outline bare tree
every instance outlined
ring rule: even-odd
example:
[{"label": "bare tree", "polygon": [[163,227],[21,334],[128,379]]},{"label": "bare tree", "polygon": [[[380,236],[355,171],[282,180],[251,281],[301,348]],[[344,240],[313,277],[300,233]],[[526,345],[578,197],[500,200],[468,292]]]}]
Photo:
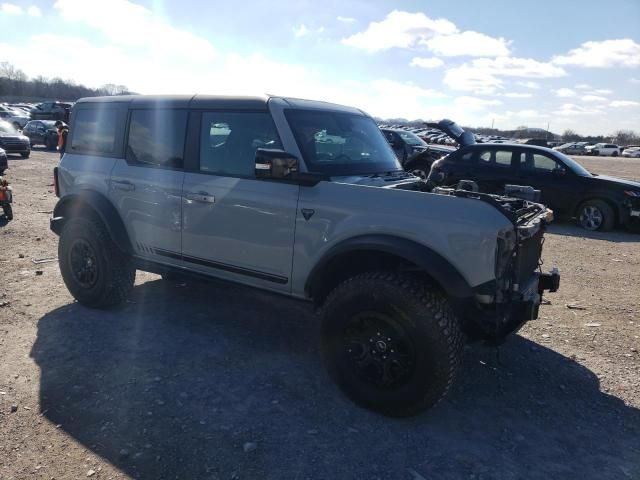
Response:
[{"label": "bare tree", "polygon": [[10,62],[4,61],[0,63],[0,78],[6,78],[10,80],[23,82],[27,80],[27,75],[21,70],[14,67]]},{"label": "bare tree", "polygon": [[636,145],[640,144],[640,138],[634,131],[630,130],[618,130],[612,134],[613,141],[620,145],[626,146],[627,145],[632,145],[632,144]]}]

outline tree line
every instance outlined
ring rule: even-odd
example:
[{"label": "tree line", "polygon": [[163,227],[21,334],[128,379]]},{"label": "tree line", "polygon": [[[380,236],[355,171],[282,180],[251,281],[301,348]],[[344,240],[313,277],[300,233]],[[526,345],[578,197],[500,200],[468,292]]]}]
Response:
[{"label": "tree line", "polygon": [[0,62],[0,100],[15,102],[36,102],[46,100],[73,101],[83,97],[130,94],[129,89],[123,85],[107,84],[95,89],[80,85],[72,80],[65,80],[57,77],[51,79],[41,76],[30,79],[25,73],[8,62]]}]

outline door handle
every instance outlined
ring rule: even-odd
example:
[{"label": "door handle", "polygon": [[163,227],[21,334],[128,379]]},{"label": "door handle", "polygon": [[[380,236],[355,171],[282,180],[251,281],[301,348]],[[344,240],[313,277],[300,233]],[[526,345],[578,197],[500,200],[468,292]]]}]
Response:
[{"label": "door handle", "polygon": [[198,202],[203,203],[215,203],[215,197],[207,192],[199,192],[195,193],[191,192],[185,195],[185,198],[189,200]]},{"label": "door handle", "polygon": [[123,181],[111,180],[111,184],[113,189],[117,190],[128,191],[134,191],[135,189],[135,184],[132,183],[128,181]]}]

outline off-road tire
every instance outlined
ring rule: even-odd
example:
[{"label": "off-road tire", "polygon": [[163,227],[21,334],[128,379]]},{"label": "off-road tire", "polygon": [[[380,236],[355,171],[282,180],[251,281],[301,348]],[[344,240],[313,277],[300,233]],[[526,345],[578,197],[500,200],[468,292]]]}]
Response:
[{"label": "off-road tire", "polygon": [[[58,251],[59,265],[63,279],[69,291],[79,303],[92,308],[108,308],[124,303],[132,290],[135,279],[135,270],[131,258],[120,250],[113,242],[102,223],[94,219],[85,217],[75,217],[67,221],[60,236]],[[83,286],[77,277],[72,266],[71,253],[74,244],[78,241],[88,245],[94,257],[97,273],[95,283],[90,286]]]},{"label": "off-road tire", "polygon": [[5,217],[7,221],[9,221],[13,220],[13,215],[12,206],[9,204],[5,204],[7,205],[3,205],[3,212]]},{"label": "off-road tire", "polygon": [[[578,223],[583,229],[594,231],[609,231],[614,228],[616,219],[614,210],[606,201],[598,199],[591,199],[593,200],[588,200],[581,204],[578,209],[577,216]],[[594,208],[600,211],[602,218],[600,225],[594,228],[588,226],[588,222],[584,220],[584,215],[586,215],[586,209]]]},{"label": "off-road tire", "polygon": [[25,152],[20,154],[23,159],[25,159],[29,158],[30,154],[30,152]]},{"label": "off-road tire", "polygon": [[[321,310],[322,321],[321,348],[329,374],[347,396],[357,404],[389,416],[400,417],[414,415],[437,404],[446,394],[453,383],[462,358],[463,337],[458,320],[454,315],[444,294],[436,288],[411,275],[382,271],[361,273],[343,282],[330,293]],[[414,347],[413,367],[403,382],[392,387],[375,385],[360,375],[345,343],[348,336],[348,325],[356,318],[370,313],[386,315],[405,330]]]},{"label": "off-road tire", "polygon": [[612,157],[616,157],[620,154],[616,151],[615,151],[611,154]]}]

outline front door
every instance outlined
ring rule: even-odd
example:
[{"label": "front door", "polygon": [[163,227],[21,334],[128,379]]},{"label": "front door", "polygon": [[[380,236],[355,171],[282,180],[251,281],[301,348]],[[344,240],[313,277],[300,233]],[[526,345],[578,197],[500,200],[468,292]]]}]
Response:
[{"label": "front door", "polygon": [[[112,171],[109,184],[109,194],[113,203],[120,212],[136,255],[157,262],[176,266],[180,266],[182,210],[181,194],[184,177],[183,163],[187,118],[187,111],[164,109],[139,109],[130,112],[128,137],[125,142],[125,159],[118,159]],[[76,124],[83,120],[77,117]]]},{"label": "front door", "polygon": [[581,189],[577,182],[570,181],[570,177],[575,174],[560,162],[541,152],[523,151],[518,154],[518,177],[521,185],[528,185],[541,190],[541,202],[560,214],[568,214],[572,212]]},{"label": "front door", "polygon": [[295,220],[300,186],[280,181],[256,180],[255,175],[255,149],[260,148],[281,148],[281,144],[270,114],[266,112],[203,112],[193,128],[199,128],[199,159],[196,171],[186,173],[183,191],[183,209],[182,252],[185,266],[217,277],[279,291],[290,291],[290,284]]}]

